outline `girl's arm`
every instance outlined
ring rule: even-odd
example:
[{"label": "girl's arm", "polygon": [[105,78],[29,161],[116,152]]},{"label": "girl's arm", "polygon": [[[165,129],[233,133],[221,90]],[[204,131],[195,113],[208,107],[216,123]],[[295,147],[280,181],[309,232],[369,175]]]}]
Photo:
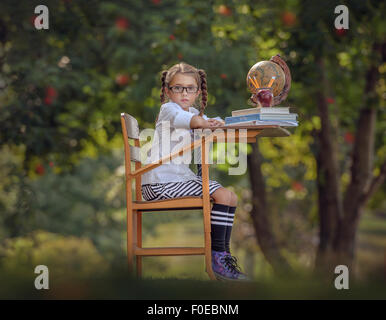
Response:
[{"label": "girl's arm", "polygon": [[192,108],[196,114],[196,115],[192,117],[190,124],[190,128],[194,129],[197,128],[206,128],[213,127],[222,126],[226,123],[219,117],[211,118],[208,118],[204,113],[203,116],[198,116],[199,112],[196,108],[192,107]]},{"label": "girl's arm", "polygon": [[196,115],[192,117],[190,123],[190,128],[194,129],[197,128],[208,128],[214,126],[209,122],[211,121],[205,120],[203,117]]}]

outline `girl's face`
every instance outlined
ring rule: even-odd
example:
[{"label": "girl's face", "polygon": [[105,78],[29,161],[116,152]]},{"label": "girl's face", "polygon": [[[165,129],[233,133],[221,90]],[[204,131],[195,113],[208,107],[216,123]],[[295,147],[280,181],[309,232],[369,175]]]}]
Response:
[{"label": "girl's face", "polygon": [[[166,89],[166,93],[170,100],[178,104],[186,111],[188,111],[190,106],[192,106],[199,95],[200,91],[197,83],[194,77],[190,75],[180,73],[176,73],[169,85]],[[178,93],[177,91],[181,90],[181,87],[183,87],[182,92]],[[172,89],[168,89],[172,87],[175,87]],[[193,91],[197,90],[197,92]]]}]

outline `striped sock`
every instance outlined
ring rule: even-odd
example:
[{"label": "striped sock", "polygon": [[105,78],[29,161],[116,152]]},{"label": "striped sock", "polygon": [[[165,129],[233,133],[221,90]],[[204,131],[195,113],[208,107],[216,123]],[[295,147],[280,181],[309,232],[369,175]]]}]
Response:
[{"label": "striped sock", "polygon": [[202,176],[202,168],[201,164],[197,164],[197,176]]},{"label": "striped sock", "polygon": [[227,220],[228,210],[228,206],[226,205],[214,203],[212,208],[211,215],[211,242],[212,250],[221,252],[225,252],[225,238],[227,226],[228,224]]},{"label": "striped sock", "polygon": [[228,218],[228,223],[226,228],[225,239],[225,248],[227,253],[230,253],[230,241],[232,229],[236,207],[229,206],[227,220]]}]

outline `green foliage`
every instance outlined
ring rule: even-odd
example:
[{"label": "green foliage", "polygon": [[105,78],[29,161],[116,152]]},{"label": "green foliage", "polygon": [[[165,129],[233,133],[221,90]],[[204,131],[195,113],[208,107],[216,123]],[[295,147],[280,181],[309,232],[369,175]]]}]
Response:
[{"label": "green foliage", "polygon": [[[43,176],[36,175],[29,177],[18,174],[17,176],[9,175],[13,166],[20,169],[20,160],[7,156],[1,166],[2,170],[6,175],[4,190],[1,198],[3,205],[0,228],[3,238],[19,236],[37,229],[41,229],[60,234],[81,237],[86,237],[91,240],[111,263],[120,263],[119,259],[123,253],[125,222],[124,197],[124,183],[122,161],[122,154],[111,154],[94,159],[86,158],[71,172],[58,173],[55,165],[46,167]],[[21,196],[23,203],[18,203]]]},{"label": "green foliage", "polygon": [[4,274],[12,274],[15,276],[23,276],[27,274],[31,274],[37,265],[45,265],[49,268],[50,276],[57,281],[64,278],[85,278],[102,274],[109,269],[109,263],[103,258],[89,239],[84,237],[80,238],[72,236],[67,237],[56,234],[38,230],[24,237],[19,237],[6,240],[0,248],[0,268]]},{"label": "green foliage", "polygon": [[[375,175],[386,155],[385,140],[384,101],[380,98],[385,90],[385,83],[382,78],[377,85],[377,97],[367,97],[364,93],[364,75],[374,58],[370,49],[374,42],[383,40],[385,3],[380,1],[347,1],[350,12],[350,29],[342,36],[334,28],[334,8],[340,1],[317,2],[304,0],[284,1],[177,1],[108,0],[74,1],[52,0],[47,3],[50,11],[50,31],[38,31],[30,24],[34,8],[40,1],[21,1],[1,0],[0,9],[0,239],[12,238],[22,246],[18,259],[33,259],[23,253],[34,243],[27,234],[35,230],[44,230],[67,237],[88,238],[108,262],[120,264],[125,245],[125,218],[122,138],[119,115],[125,111],[138,119],[140,128],[152,128],[159,109],[160,72],[181,60],[205,70],[208,76],[208,116],[229,116],[232,110],[245,108],[248,97],[245,79],[249,68],[258,61],[265,60],[278,53],[286,60],[292,75],[292,88],[284,104],[300,115],[300,127],[293,129],[291,138],[259,140],[264,162],[262,168],[266,181],[275,232],[289,259],[301,261],[308,265],[316,246],[317,204],[315,155],[318,151],[313,134],[320,129],[320,120],[315,103],[315,93],[322,81],[316,59],[322,54],[326,58],[324,68],[329,86],[324,94],[331,111],[331,121],[339,148],[342,188],[349,182],[350,159],[359,110],[365,102],[375,99],[378,110],[375,141]],[[234,244],[237,249],[245,248],[254,254],[260,254],[250,219],[251,201],[250,186],[247,176],[231,176],[227,174],[230,162],[211,169],[211,178],[234,190],[239,196],[238,214],[240,221],[233,232]],[[385,186],[370,201],[369,210],[376,212],[385,209]],[[157,215],[151,219],[145,218],[144,225],[151,236],[157,233],[157,223],[169,222],[167,216]],[[74,246],[74,242],[55,236],[53,240],[45,239],[60,247]],[[379,71],[384,75],[386,67],[381,64]],[[91,248],[90,244],[82,242],[85,247]],[[181,221],[187,216],[177,215]]]}]

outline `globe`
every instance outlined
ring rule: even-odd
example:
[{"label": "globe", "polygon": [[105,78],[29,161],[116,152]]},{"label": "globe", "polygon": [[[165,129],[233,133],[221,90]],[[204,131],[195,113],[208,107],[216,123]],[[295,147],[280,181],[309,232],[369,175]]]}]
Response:
[{"label": "globe", "polygon": [[251,79],[256,80],[258,85],[260,88],[264,87],[268,87],[272,77],[276,77],[273,82],[271,86],[273,90],[273,95],[278,96],[282,91],[285,85],[285,74],[282,68],[276,63],[269,61],[261,61],[252,66],[247,75],[247,87],[251,93],[256,93],[256,88],[251,80]]}]

